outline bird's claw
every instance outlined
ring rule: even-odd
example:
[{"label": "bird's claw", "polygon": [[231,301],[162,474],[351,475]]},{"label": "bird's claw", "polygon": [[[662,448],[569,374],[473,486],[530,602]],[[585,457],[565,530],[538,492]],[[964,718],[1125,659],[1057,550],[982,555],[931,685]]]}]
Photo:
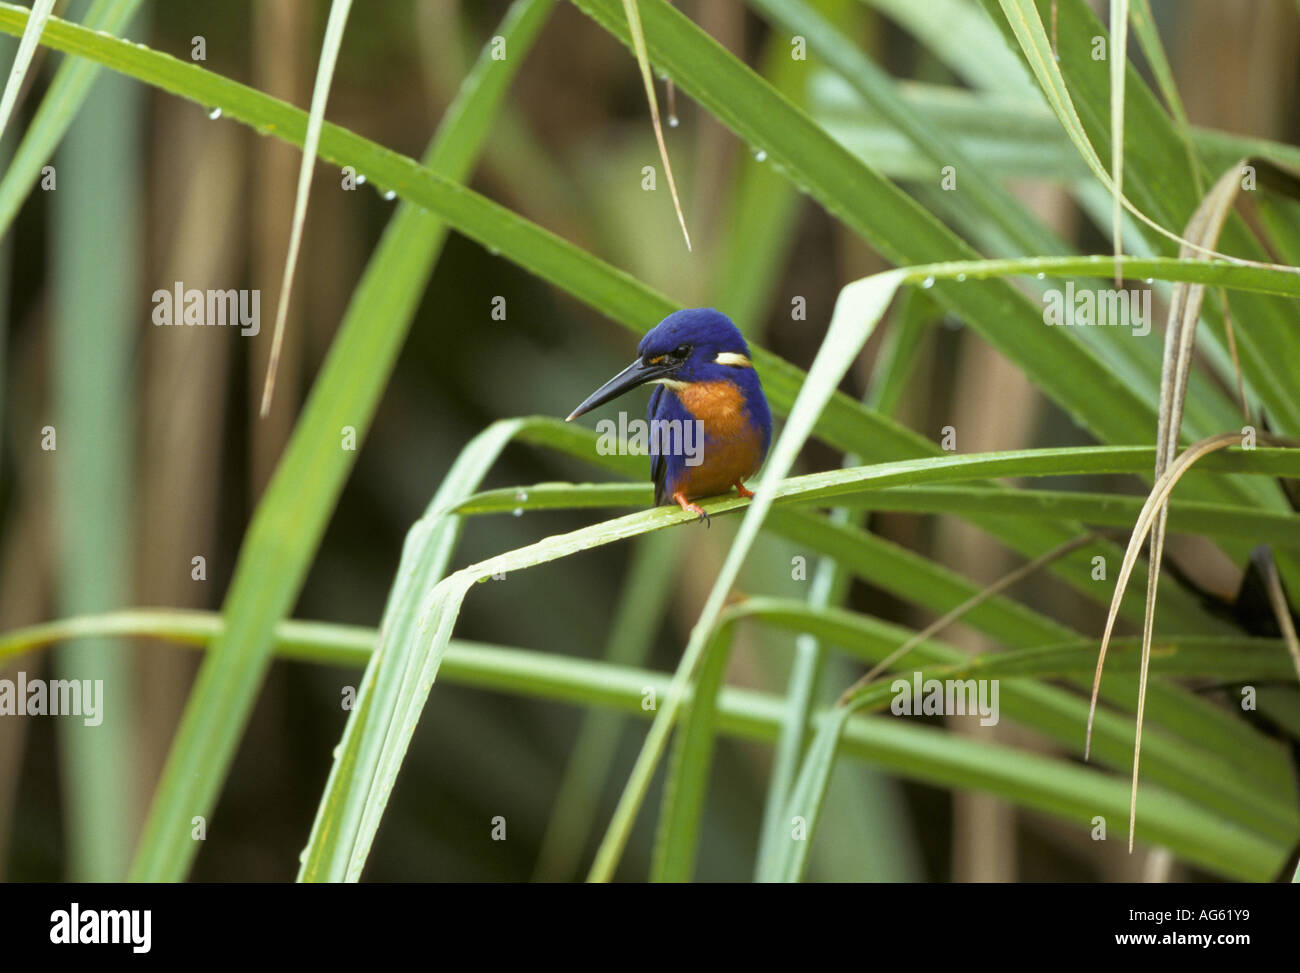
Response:
[{"label": "bird's claw", "polygon": [[751,490],[747,489],[741,481],[737,479],[734,484],[740,498],[752,499],[755,495]]},{"label": "bird's claw", "polygon": [[702,507],[695,503],[688,501],[685,497],[680,494],[674,494],[673,499],[677,501],[682,510],[688,512],[697,514],[699,519],[705,523],[707,529],[711,524],[709,515]]}]

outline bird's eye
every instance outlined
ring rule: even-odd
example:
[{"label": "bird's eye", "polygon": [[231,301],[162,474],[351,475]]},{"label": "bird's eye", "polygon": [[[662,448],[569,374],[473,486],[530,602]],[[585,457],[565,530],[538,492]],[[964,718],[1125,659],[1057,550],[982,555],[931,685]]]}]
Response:
[{"label": "bird's eye", "polygon": [[690,345],[686,344],[681,344],[672,353],[672,357],[682,359],[688,357],[692,349]]}]

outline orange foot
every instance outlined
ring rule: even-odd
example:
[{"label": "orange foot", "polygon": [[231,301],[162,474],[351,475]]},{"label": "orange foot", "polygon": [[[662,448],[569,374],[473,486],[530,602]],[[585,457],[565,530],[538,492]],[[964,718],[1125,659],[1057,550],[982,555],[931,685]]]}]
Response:
[{"label": "orange foot", "polygon": [[744,486],[742,482],[738,479],[733,484],[741,498],[753,498],[755,494]]},{"label": "orange foot", "polygon": [[672,499],[678,503],[681,508],[685,511],[697,514],[706,524],[706,528],[712,525],[708,513],[699,505],[689,501],[680,491],[672,495]]}]

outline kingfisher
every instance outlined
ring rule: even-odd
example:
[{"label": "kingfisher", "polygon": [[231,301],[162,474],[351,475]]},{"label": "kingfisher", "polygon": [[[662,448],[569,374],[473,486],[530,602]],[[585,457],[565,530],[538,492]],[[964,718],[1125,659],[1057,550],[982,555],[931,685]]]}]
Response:
[{"label": "kingfisher", "polygon": [[[769,450],[772,428],[770,411],[743,335],[726,315],[712,308],[692,308],[671,313],[647,333],[638,344],[637,359],[595,391],[568,416],[568,422],[640,385],[654,382],[647,413],[650,435],[651,477],[655,485],[655,506],[677,504],[709,525],[709,516],[695,500],[729,492],[733,486],[741,497],[753,497],[743,482],[757,474]],[[702,432],[702,442],[692,451],[692,429]]]}]

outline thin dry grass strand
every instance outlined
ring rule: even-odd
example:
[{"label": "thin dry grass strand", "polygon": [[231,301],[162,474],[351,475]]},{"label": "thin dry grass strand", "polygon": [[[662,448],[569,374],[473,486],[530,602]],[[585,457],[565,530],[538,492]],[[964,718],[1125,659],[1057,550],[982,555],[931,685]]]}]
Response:
[{"label": "thin dry grass strand", "polygon": [[1085,743],[1085,759],[1089,757],[1092,726],[1106,651],[1126,586],[1139,553],[1154,520],[1154,511],[1172,488],[1171,480],[1175,481],[1189,465],[1208,453],[1240,442],[1240,433],[1222,433],[1191,445],[1167,472],[1154,485],[1138,517],[1121,565],[1100,646],[1098,663],[1095,672]]},{"label": "thin dry grass strand", "polygon": [[622,0],[629,24],[629,29],[644,85],[650,110],[653,128],[668,183],[673,204],[688,251],[693,250],[670,163],[663,132],[654,84],[638,8],[638,0]]},{"label": "thin dry grass strand", "polygon": [[854,697],[881,673],[889,669],[918,645],[959,620],[964,615],[1034,572],[1106,536],[1108,532],[1093,532],[1073,539],[1030,561],[1007,574],[916,633],[845,690],[837,702],[840,706],[851,705]]},{"label": "thin dry grass strand", "polygon": [[55,0],[35,0],[30,11],[3,93],[0,97],[0,135],[6,129],[38,45],[39,39],[52,12]]},{"label": "thin dry grass strand", "polygon": [[1244,390],[1244,382],[1235,337],[1235,330],[1226,287],[1219,288],[1223,312],[1226,339],[1235,375],[1239,402],[1244,422],[1250,423],[1250,413]]},{"label": "thin dry grass strand", "polygon": [[[1154,473],[1157,482],[1168,471],[1174,459],[1184,410],[1199,318],[1205,291],[1204,285],[1180,283],[1173,288],[1165,339]],[[1130,853],[1133,842],[1138,767],[1146,690],[1164,544],[1167,532],[1167,506],[1161,505],[1156,509],[1150,536],[1149,564],[1142,630],[1142,648],[1135,742],[1133,788],[1130,823]],[[1241,160],[1223,174],[1197,208],[1184,231],[1188,239],[1179,252],[1182,257],[1191,259],[1192,240],[1212,244],[1216,242],[1238,192],[1240,167],[1246,160]],[[1086,755],[1089,749],[1093,711],[1090,710]],[[1095,706],[1096,684],[1093,697]]]},{"label": "thin dry grass strand", "polygon": [[291,228],[290,241],[283,274],[270,353],[259,413],[262,419],[269,414],[281,352],[293,282],[301,244],[313,168],[317,160],[317,152],[325,108],[346,21],[350,11],[351,0],[333,0],[321,52],[304,141]]},{"label": "thin dry grass strand", "polygon": [[1285,593],[1270,550],[1264,549],[1260,561],[1269,600],[1297,673],[1297,678],[1300,679],[1300,644]]},{"label": "thin dry grass strand", "polygon": [[[1232,432],[1209,437],[1188,447],[1156,482],[1139,515],[1119,572],[1101,643],[1091,696],[1085,740],[1085,761],[1089,757],[1092,730],[1105,656],[1126,588],[1143,543],[1164,510],[1173,488],[1184,473],[1204,455],[1241,442],[1240,433]],[[1135,738],[1135,746],[1130,813],[1129,848],[1131,853],[1134,839],[1137,785],[1144,712],[1145,692],[1149,663],[1151,627],[1148,619],[1144,627]],[[1149,574],[1155,574],[1156,566],[1149,566]]]}]

